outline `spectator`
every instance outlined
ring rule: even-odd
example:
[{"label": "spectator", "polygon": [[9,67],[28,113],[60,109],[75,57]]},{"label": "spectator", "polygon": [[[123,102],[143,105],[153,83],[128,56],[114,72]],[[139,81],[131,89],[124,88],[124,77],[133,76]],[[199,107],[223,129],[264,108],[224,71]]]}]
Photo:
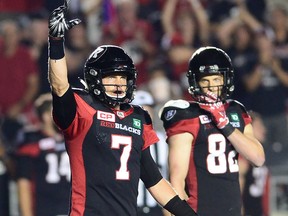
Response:
[{"label": "spectator", "polygon": [[137,80],[137,85],[139,85],[146,82],[148,78],[147,75],[147,67],[149,66],[149,62],[154,58],[157,52],[155,41],[155,35],[153,27],[148,21],[138,18],[137,12],[138,8],[138,4],[136,0],[120,0],[115,2],[115,11],[116,13],[114,17],[109,23],[105,24],[104,28],[102,44],[112,44],[117,45],[123,47],[132,58],[139,72]]},{"label": "spectator", "polygon": [[93,48],[89,43],[87,37],[86,27],[85,23],[81,22],[80,24],[76,26],[67,33],[66,38],[66,44],[65,42],[67,59],[68,71],[69,71],[68,75],[69,81],[72,86],[76,88],[80,88],[84,86],[80,83],[79,78],[83,78],[83,69],[82,67],[86,60],[86,59],[90,52],[92,52]]},{"label": "spectator", "polygon": [[1,0],[0,7],[0,21],[3,19],[19,17],[26,14],[27,15],[28,13],[38,11],[44,8],[45,4],[45,0],[36,0],[38,1],[30,0],[20,0],[22,1],[14,0]]},{"label": "spectator", "polygon": [[0,78],[0,118],[4,120],[4,122],[2,126],[3,142],[12,142],[16,135],[17,127],[22,124],[30,124],[34,119],[32,107],[32,104],[38,92],[39,81],[39,77],[37,65],[33,58],[31,56],[28,48],[21,45],[21,29],[16,20],[6,20],[1,22],[0,52],[0,65],[1,69]]},{"label": "spectator", "polygon": [[[264,146],[267,156],[267,166],[276,165],[287,163],[286,157],[288,150],[288,137],[287,133],[288,127],[286,117],[287,117],[286,110],[286,105],[288,86],[288,61],[279,59],[275,54],[274,50],[274,46],[271,40],[264,35],[259,35],[257,38],[257,45],[258,59],[250,70],[246,72],[244,81],[246,89],[249,93],[251,97],[251,102],[247,107],[257,112],[261,115],[266,128],[267,128],[267,134]],[[273,103],[273,106],[269,105]]]},{"label": "spectator", "polygon": [[265,26],[265,30],[269,38],[273,42],[275,49],[274,51],[276,56],[281,59],[287,59],[288,53],[288,27],[287,23],[288,17],[287,13],[288,7],[284,6],[288,4],[281,4],[276,4],[273,6],[269,7],[269,11],[267,18],[267,22]]},{"label": "spectator", "polygon": [[209,44],[209,25],[208,18],[202,5],[200,1],[196,0],[167,0],[163,8],[162,15],[162,26],[164,33],[162,40],[162,48],[167,52],[168,60],[171,65],[172,69],[172,80],[176,81],[180,81],[184,75],[187,67],[187,63],[193,52],[200,46]]},{"label": "spectator", "polygon": [[39,87],[38,96],[45,93],[50,92],[50,87],[47,81],[47,77],[48,69],[47,65],[48,53],[48,41],[47,43],[48,26],[47,19],[49,15],[46,10],[42,10],[29,15],[30,22],[26,25],[26,34],[24,39],[26,43],[30,50],[31,55],[38,65],[39,71]]},{"label": "spectator", "polygon": [[101,43],[101,40],[103,36],[103,31],[99,31],[100,28],[101,30],[106,20],[105,19],[105,15],[103,15],[110,12],[108,12],[111,8],[111,2],[108,0],[102,1],[104,0],[81,0],[80,3],[80,9],[84,16],[86,21],[86,24],[87,40],[91,46],[96,47]]}]

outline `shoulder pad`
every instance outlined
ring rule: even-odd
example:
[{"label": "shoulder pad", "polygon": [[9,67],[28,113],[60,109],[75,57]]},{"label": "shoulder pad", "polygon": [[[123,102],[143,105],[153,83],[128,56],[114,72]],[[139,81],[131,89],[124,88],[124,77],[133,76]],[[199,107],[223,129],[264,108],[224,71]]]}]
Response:
[{"label": "shoulder pad", "polygon": [[190,106],[189,102],[185,100],[180,99],[178,100],[171,100],[166,103],[163,108],[168,107],[173,107],[177,108],[184,109],[188,108]]},{"label": "shoulder pad", "polygon": [[244,107],[244,105],[240,102],[236,100],[234,100],[230,99],[226,101],[229,103],[234,103],[239,104],[239,105]]},{"label": "shoulder pad", "polygon": [[131,104],[129,105],[132,106],[135,112],[139,113],[137,114],[144,113],[142,112],[146,110],[142,107],[144,106]]},{"label": "shoulder pad", "polygon": [[158,115],[160,119],[163,112],[164,108],[168,107],[172,107],[178,109],[176,108],[181,109],[185,109],[189,107],[190,105],[190,103],[189,102],[185,100],[180,99],[178,100],[171,100],[165,103],[165,105],[159,110]]},{"label": "shoulder pad", "polygon": [[248,112],[247,111],[244,105],[240,102],[236,100],[234,100],[230,99],[226,101],[230,104],[235,104],[239,105],[244,112]]},{"label": "shoulder pad", "polygon": [[138,105],[134,104],[131,104],[129,105],[135,108],[136,107],[141,107],[139,108],[144,109],[142,105],[136,104]]},{"label": "shoulder pad", "polygon": [[147,124],[151,124],[152,122],[151,117],[147,110],[142,107],[144,106],[138,105],[132,105],[132,104],[130,105],[134,108],[134,112],[140,115],[144,116],[145,122]]}]

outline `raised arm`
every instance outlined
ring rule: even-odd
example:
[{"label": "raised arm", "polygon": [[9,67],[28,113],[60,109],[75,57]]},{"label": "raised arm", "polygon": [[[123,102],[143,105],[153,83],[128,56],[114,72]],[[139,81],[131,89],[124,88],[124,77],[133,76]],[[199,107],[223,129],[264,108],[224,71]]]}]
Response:
[{"label": "raised arm", "polygon": [[203,44],[207,45],[209,42],[209,38],[210,26],[209,19],[204,7],[203,7],[201,2],[198,0],[189,0],[189,2],[191,6],[191,8],[195,15],[196,19],[198,23],[199,31],[199,36],[202,44]]},{"label": "raised arm", "polygon": [[66,20],[65,15],[67,11],[68,7],[68,0],[65,0],[63,5],[55,9],[51,14],[49,18],[49,69],[48,75],[51,88],[54,93],[59,96],[63,96],[69,87],[67,69],[66,61],[64,51],[64,37],[65,31],[71,29],[75,25],[79,24],[82,21],[78,19],[69,20],[71,21]]},{"label": "raised arm", "polygon": [[175,30],[174,27],[173,18],[177,2],[177,0],[167,0],[165,4],[162,12],[161,21],[164,30],[164,34],[166,34],[168,36],[174,35],[173,34]]}]

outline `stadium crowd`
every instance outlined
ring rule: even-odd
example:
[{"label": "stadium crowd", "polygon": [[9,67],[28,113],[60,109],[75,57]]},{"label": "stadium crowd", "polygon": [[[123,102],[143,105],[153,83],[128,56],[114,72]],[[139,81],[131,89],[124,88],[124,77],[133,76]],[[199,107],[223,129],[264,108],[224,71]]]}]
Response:
[{"label": "stadium crowd", "polygon": [[[235,76],[234,80],[235,86],[233,98],[243,103],[247,109],[260,114],[266,129],[266,138],[263,144],[266,155],[266,164],[272,176],[278,174],[277,171],[288,165],[288,15],[288,2],[283,0],[116,0],[71,0],[69,3],[68,18],[81,18],[81,23],[70,30],[65,37],[65,47],[70,83],[75,87],[83,87],[79,79],[84,77],[82,67],[89,53],[101,44],[111,44],[121,46],[132,58],[138,71],[137,89],[146,91],[153,102],[140,105],[151,105],[154,125],[159,134],[164,134],[164,128],[157,114],[160,108],[171,99],[189,99],[186,75],[188,66],[187,62],[195,50],[202,46],[216,46],[226,51],[233,61]],[[24,175],[19,164],[19,150],[25,156],[23,145],[38,141],[44,137],[34,137],[31,132],[39,130],[44,120],[39,118],[39,105],[35,104],[40,97],[51,91],[47,78],[48,70],[48,43],[47,39],[49,15],[53,9],[63,4],[63,0],[43,0],[39,1],[25,0],[1,0],[0,5],[0,124],[0,215],[11,216],[25,215],[19,204],[23,194],[17,192],[20,183],[23,189],[23,176],[31,180],[31,175]],[[139,201],[139,211],[144,215],[153,215],[151,209],[159,207],[150,197],[148,201]],[[167,153],[167,148],[162,152],[160,168],[165,173],[167,164],[162,163]],[[57,134],[46,132],[46,136],[61,141]],[[288,186],[283,188],[283,197],[288,198]],[[27,157],[31,153],[35,160],[36,152],[25,153]],[[146,199],[146,193],[141,191],[141,198]],[[155,154],[160,155],[159,147]],[[165,141],[165,136],[161,135],[162,141]],[[30,184],[30,190],[36,189]],[[56,181],[52,176],[50,181]]]}]

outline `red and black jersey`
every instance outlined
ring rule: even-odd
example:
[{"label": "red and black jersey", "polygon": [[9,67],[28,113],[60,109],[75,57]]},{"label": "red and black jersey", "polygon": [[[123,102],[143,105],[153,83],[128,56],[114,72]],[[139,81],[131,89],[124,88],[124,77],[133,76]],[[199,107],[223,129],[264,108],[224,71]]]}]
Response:
[{"label": "red and black jersey", "polygon": [[268,169],[266,166],[258,167],[253,167],[251,164],[245,176],[245,185],[243,191],[243,206],[244,204],[245,215],[256,216],[268,216],[269,214],[269,193],[270,177]]},{"label": "red and black jersey", "polygon": [[[70,216],[82,215],[87,216],[129,215],[133,216],[137,215],[137,205],[138,183],[140,176],[141,159],[142,151],[158,141],[158,137],[152,127],[151,119],[147,112],[140,107],[127,104],[123,104],[121,110],[117,111],[107,106],[89,94],[81,91],[74,91],[74,96],[75,102],[68,100],[72,104],[67,104],[67,109],[76,105],[76,113],[72,115],[74,118],[66,129],[63,130],[66,142],[67,149],[70,159],[72,175],[72,192]],[[61,125],[61,121],[67,121],[67,119],[56,116],[57,112],[55,110],[54,115],[55,122]],[[68,97],[72,90],[70,88],[63,97]],[[59,109],[54,103],[53,109]],[[57,98],[63,101],[66,99]]]},{"label": "red and black jersey", "polygon": [[[238,154],[232,145],[216,126],[213,122],[210,113],[202,110],[197,102],[177,101],[183,105],[174,106],[177,102],[172,105],[164,108],[161,116],[168,138],[174,135],[188,132],[192,134],[194,138],[193,140],[188,174],[186,178],[186,190],[189,197],[188,202],[193,209],[201,216],[241,216],[241,196],[238,178]],[[251,122],[250,118],[242,105],[234,100],[229,100],[225,105],[226,113],[232,126],[243,132],[245,125]]]},{"label": "red and black jersey", "polygon": [[67,215],[68,211],[71,185],[70,184],[71,175],[68,155],[65,149],[65,145],[63,139],[57,141],[53,138],[47,136],[40,131],[26,133],[24,137],[24,142],[18,148],[15,155],[16,160],[17,178],[19,179],[24,178],[30,180],[32,184],[33,194],[33,202],[35,214],[37,216],[44,216]]}]

